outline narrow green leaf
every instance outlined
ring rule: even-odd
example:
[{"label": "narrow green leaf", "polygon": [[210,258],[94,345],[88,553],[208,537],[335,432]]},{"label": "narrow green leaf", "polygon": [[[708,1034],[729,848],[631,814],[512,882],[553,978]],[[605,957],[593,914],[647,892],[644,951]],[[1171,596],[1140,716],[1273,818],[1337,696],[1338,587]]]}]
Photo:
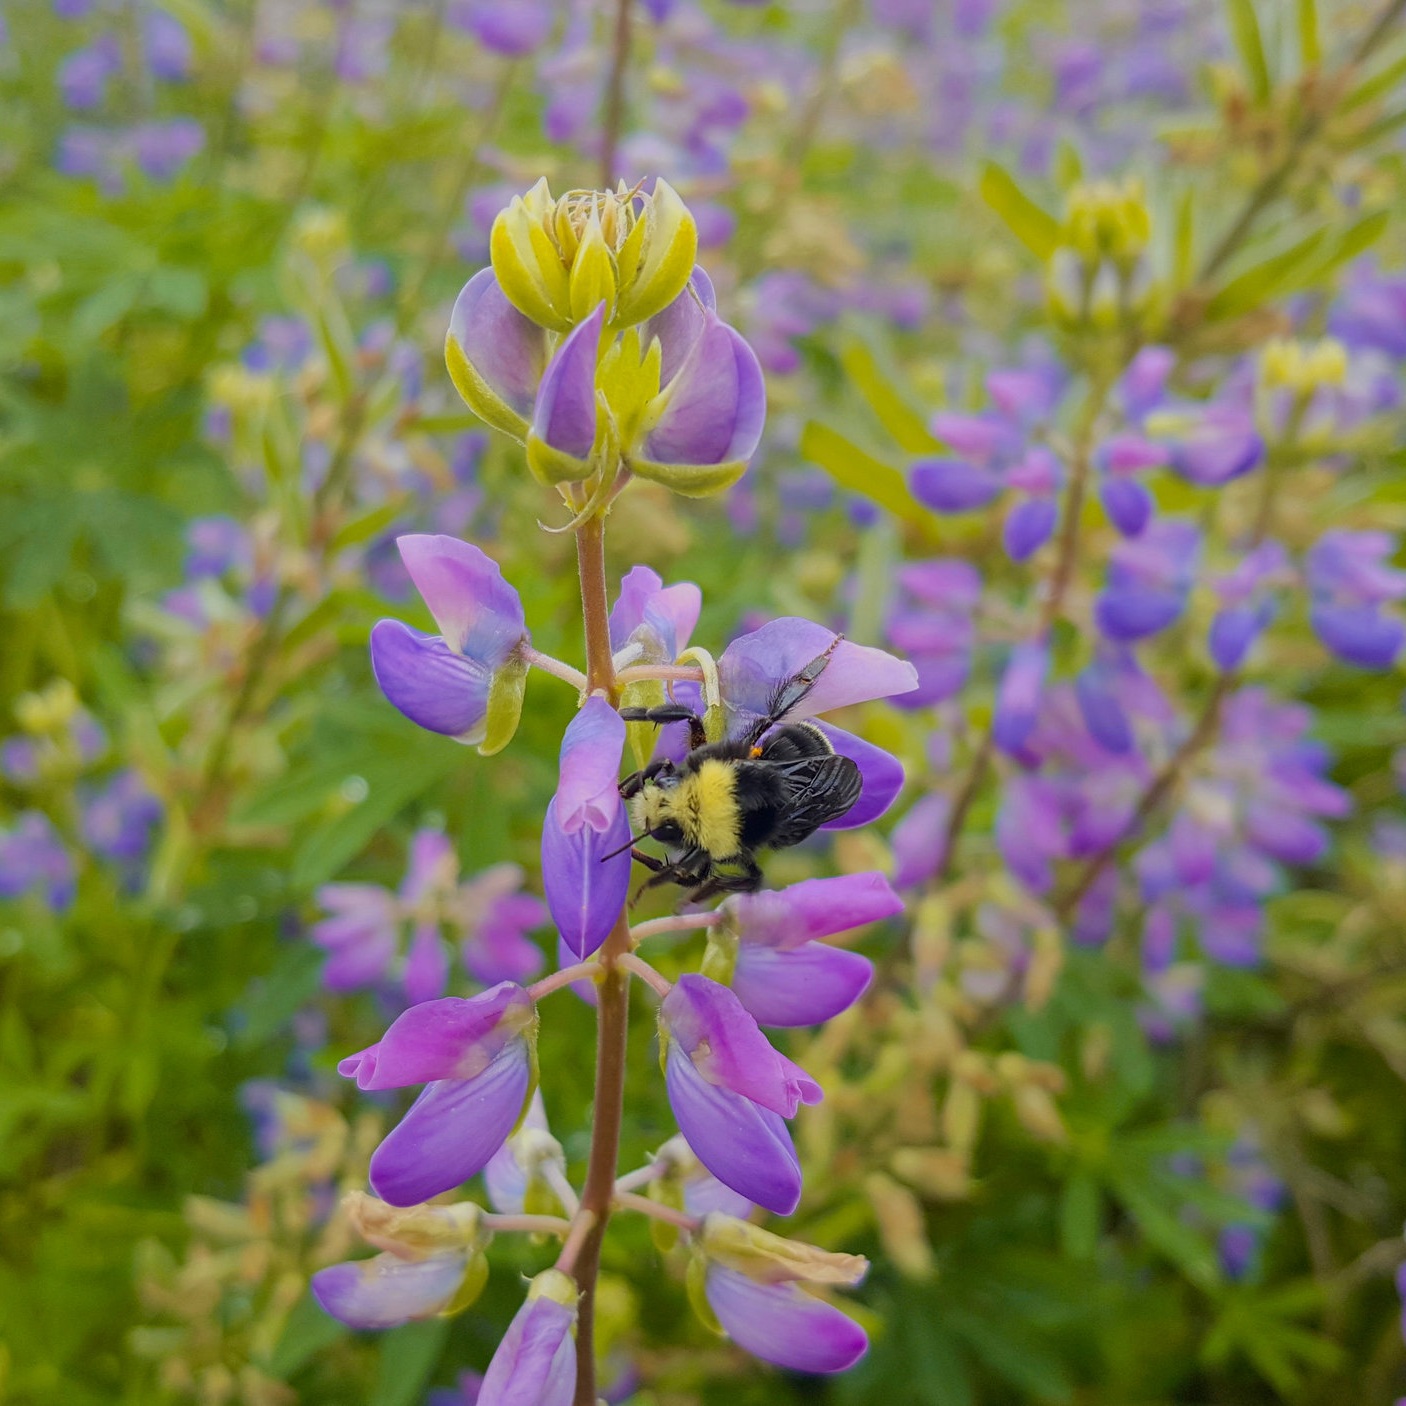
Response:
[{"label": "narrow green leaf", "polygon": [[801,455],[826,471],[842,488],[861,495],[902,519],[923,522],[922,509],[910,495],[904,477],[898,470],[866,453],[837,431],[817,421],[808,421],[802,433],[799,447]]},{"label": "narrow green leaf", "polygon": [[845,342],[840,351],[841,364],[851,382],[895,441],[907,454],[933,453],[942,446],[928,430],[923,416],[913,408],[880,367],[872,350],[861,340],[854,338]]},{"label": "narrow green leaf", "polygon": [[330,554],[335,554],[350,546],[365,542],[391,525],[405,510],[406,502],[405,498],[396,498],[380,505],[371,511],[344,524],[330,542]]},{"label": "narrow green leaf", "polygon": [[1065,1254],[1076,1260],[1087,1260],[1092,1258],[1097,1247],[1100,1217],[1100,1192],[1094,1178],[1085,1172],[1076,1172],[1064,1185],[1060,1207],[1060,1223],[1061,1241]]},{"label": "narrow green leaf", "polygon": [[1272,85],[1264,48],[1261,30],[1252,0],[1227,0],[1228,7],[1227,18],[1232,37],[1238,51],[1252,95],[1257,103],[1263,104],[1269,97]]},{"label": "narrow green leaf", "polygon": [[1056,219],[1026,195],[1008,172],[996,162],[987,162],[978,187],[982,198],[1003,221],[1015,236],[1040,260],[1048,260],[1058,243],[1059,227]]},{"label": "narrow green leaf", "polygon": [[309,1293],[304,1294],[290,1313],[282,1335],[267,1364],[268,1371],[274,1377],[285,1381],[313,1359],[319,1352],[348,1333],[346,1326],[326,1313]]},{"label": "narrow green leaf", "polygon": [[355,856],[396,813],[446,774],[452,764],[451,745],[447,741],[442,749],[408,751],[399,757],[386,758],[375,770],[370,768],[362,775],[367,787],[365,797],[343,814],[312,831],[295,852],[290,881],[292,888],[306,891],[327,880]]},{"label": "narrow green leaf", "polygon": [[422,1400],[445,1343],[450,1321],[444,1317],[427,1320],[408,1323],[387,1333],[382,1340],[377,1377],[367,1406],[409,1406]]},{"label": "narrow green leaf", "polygon": [[1195,262],[1195,203],[1193,191],[1188,188],[1182,195],[1178,203],[1176,215],[1174,249],[1174,278],[1177,285],[1183,287],[1188,285],[1194,276]]},{"label": "narrow green leaf", "polygon": [[1317,66],[1321,59],[1321,45],[1316,0],[1297,0],[1297,21],[1301,64],[1305,69]]},{"label": "narrow green leaf", "polygon": [[1305,266],[1324,242],[1326,232],[1319,230],[1281,252],[1272,256],[1233,279],[1214,295],[1207,307],[1206,317],[1211,320],[1240,315],[1252,310],[1282,292],[1285,284],[1295,271]]},{"label": "narrow green leaf", "polygon": [[1375,101],[1396,88],[1406,75],[1406,54],[1403,54],[1357,86],[1344,97],[1340,105],[1340,111],[1347,112]]},{"label": "narrow green leaf", "polygon": [[424,417],[414,420],[404,427],[404,432],[408,434],[451,434],[483,429],[486,423],[478,416],[467,413]]}]

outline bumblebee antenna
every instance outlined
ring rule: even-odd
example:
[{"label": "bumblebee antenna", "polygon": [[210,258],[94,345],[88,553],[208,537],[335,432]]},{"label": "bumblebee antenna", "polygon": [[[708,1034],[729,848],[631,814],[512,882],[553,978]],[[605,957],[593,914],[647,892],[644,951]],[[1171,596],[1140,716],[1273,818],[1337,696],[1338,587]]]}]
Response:
[{"label": "bumblebee antenna", "polygon": [[647,829],[638,835],[633,835],[623,844],[616,849],[602,856],[600,862],[604,862],[621,854],[630,849],[641,840],[652,837],[652,831]]}]

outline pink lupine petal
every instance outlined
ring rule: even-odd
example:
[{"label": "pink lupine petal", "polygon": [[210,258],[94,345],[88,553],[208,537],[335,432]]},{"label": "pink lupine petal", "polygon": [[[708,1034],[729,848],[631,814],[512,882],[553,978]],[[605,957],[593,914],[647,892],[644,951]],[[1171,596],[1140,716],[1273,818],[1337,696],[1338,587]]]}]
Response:
[{"label": "pink lupine petal", "polygon": [[792,1371],[821,1374],[843,1371],[855,1364],[866,1352],[869,1339],[861,1326],[838,1309],[790,1284],[761,1284],[736,1271],[713,1262],[708,1268],[705,1291],[709,1303],[727,1334],[747,1352]]},{"label": "pink lupine petal", "polygon": [[883,874],[875,872],[805,880],[782,889],[730,896],[720,906],[745,943],[787,950],[901,913],[905,905]]},{"label": "pink lupine petal", "polygon": [[740,947],[731,986],[743,1005],[762,1026],[795,1027],[822,1024],[850,1007],[863,993],[873,976],[873,963],[861,954],[815,942],[782,951],[745,942]]},{"label": "pink lupine petal", "polygon": [[465,1260],[462,1253],[439,1254],[411,1261],[386,1252],[367,1260],[338,1263],[317,1272],[311,1279],[312,1294],[327,1313],[356,1329],[373,1330],[384,1329],[436,1315],[455,1294],[464,1276]]},{"label": "pink lupine petal", "polygon": [[801,1195],[801,1173],[791,1137],[781,1117],[726,1089],[708,1082],[678,1045],[671,1043],[666,1062],[666,1084],[669,1100],[680,1130],[700,1162],[729,1189],[778,1215],[789,1215],[795,1210]]},{"label": "pink lupine petal", "polygon": [[481,1170],[509,1136],[521,1113],[531,1084],[531,1063],[526,1041],[516,1040],[504,1047],[483,1072],[472,1079],[438,1081],[428,1085],[398,1125],[387,1135],[371,1158],[369,1176],[373,1191],[392,1206],[413,1206],[453,1189]]},{"label": "pink lupine petal", "polygon": [[397,538],[397,546],[410,577],[428,606],[448,645],[479,663],[490,673],[507,660],[526,633],[524,612],[518,592],[506,582],[497,563],[472,544],[444,534],[407,534]]}]

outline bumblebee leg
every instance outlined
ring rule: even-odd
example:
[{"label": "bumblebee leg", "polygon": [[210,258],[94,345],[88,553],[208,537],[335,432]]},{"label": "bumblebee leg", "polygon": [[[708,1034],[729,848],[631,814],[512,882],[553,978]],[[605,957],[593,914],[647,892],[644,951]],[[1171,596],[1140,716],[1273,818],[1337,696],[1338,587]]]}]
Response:
[{"label": "bumblebee leg", "polygon": [[738,874],[714,873],[697,888],[687,895],[687,902],[699,902],[719,894],[747,893],[756,892],[761,888],[764,878],[761,868],[754,859],[749,857],[744,860],[732,861],[744,866],[744,871]]},{"label": "bumblebee leg", "polygon": [[619,791],[622,798],[628,800],[639,794],[644,785],[661,775],[672,773],[675,764],[669,759],[665,758],[650,762],[644,769],[637,771],[622,779],[619,785]]},{"label": "bumblebee leg", "polygon": [[660,873],[669,867],[665,862],[634,847],[631,851],[632,858],[655,874]]},{"label": "bumblebee leg", "polygon": [[694,750],[706,744],[707,739],[703,721],[691,708],[682,704],[665,704],[649,708],[626,708],[620,710],[619,716],[626,722],[647,722],[659,725],[686,721],[689,726],[690,750]]}]

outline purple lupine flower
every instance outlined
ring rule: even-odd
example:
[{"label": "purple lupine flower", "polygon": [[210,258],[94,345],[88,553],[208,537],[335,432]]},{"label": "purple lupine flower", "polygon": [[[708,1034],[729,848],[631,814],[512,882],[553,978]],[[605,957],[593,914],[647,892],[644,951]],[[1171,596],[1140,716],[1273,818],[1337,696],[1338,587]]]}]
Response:
[{"label": "purple lupine flower", "polygon": [[342,21],[337,28],[337,47],[334,66],[338,78],[348,84],[358,84],[381,76],[387,71],[390,60],[390,43],[395,26],[391,18],[353,16]]},{"label": "purple lupine flower", "polygon": [[1024,435],[1020,425],[1002,413],[971,415],[942,412],[932,417],[931,430],[956,456],[927,456],[912,462],[909,478],[911,491],[919,501],[939,514],[959,514],[985,507],[1004,492],[1009,482],[1007,471],[1024,449]]},{"label": "purple lupine flower", "polygon": [[1148,488],[1134,476],[1143,472],[1167,465],[1170,453],[1164,446],[1132,433],[1112,435],[1100,445],[1093,459],[1100,475],[1099,494],[1104,511],[1117,531],[1125,537],[1136,537],[1144,530],[1153,513],[1154,501]]},{"label": "purple lupine flower", "polygon": [[454,1298],[464,1278],[467,1257],[464,1251],[450,1251],[409,1260],[392,1253],[383,1253],[367,1260],[342,1262],[315,1272],[309,1285],[316,1300],[327,1313],[354,1328],[364,1330],[380,1330],[439,1315]]},{"label": "purple lupine flower", "polygon": [[1398,617],[1384,613],[1382,606],[1406,597],[1406,573],[1387,564],[1396,549],[1396,540],[1389,532],[1332,530],[1324,534],[1309,552],[1305,563],[1307,580],[1313,601],[1309,620],[1316,635],[1331,652],[1344,661],[1370,670],[1391,667],[1406,640],[1406,628]]},{"label": "purple lupine flower", "polygon": [[666,1167],[661,1179],[681,1189],[684,1208],[688,1214],[699,1217],[718,1214],[745,1220],[755,1208],[751,1201],[728,1188],[703,1166],[681,1135],[671,1138],[659,1149],[654,1161]]},{"label": "purple lupine flower", "polygon": [[[765,383],[755,353],[737,331],[717,317],[707,276],[696,269],[684,291],[640,329],[640,344],[647,347],[656,336],[661,344],[660,389],[628,429],[621,450],[633,473],[664,482],[682,493],[710,493],[736,480],[758,447],[766,409]],[[544,364],[547,335],[510,306],[491,270],[481,271],[463,288],[451,319],[448,349],[450,372],[469,406],[486,421],[525,441],[532,470],[550,483],[585,477],[597,429],[597,373],[602,357],[601,334],[606,314],[604,303],[572,329]]]},{"label": "purple lupine flower", "polygon": [[569,476],[584,478],[588,472],[587,460],[595,443],[597,431],[597,396],[595,383],[606,305],[603,301],[562,340],[545,368],[536,391],[528,437],[530,443],[546,447],[553,458],[571,462],[580,470]]},{"label": "purple lupine flower", "polygon": [[861,1326],[838,1309],[791,1284],[759,1282],[738,1271],[715,1263],[709,1266],[705,1282],[705,1295],[720,1324],[736,1343],[751,1354],[793,1371],[815,1374],[837,1373],[850,1368],[866,1353],[869,1339]]},{"label": "purple lupine flower", "polygon": [[951,799],[943,793],[933,793],[920,799],[895,826],[890,836],[890,844],[894,857],[893,885],[901,891],[918,887],[936,875],[941,867],[946,855],[947,833],[951,810]]},{"label": "purple lupine flower", "polygon": [[377,1195],[392,1206],[412,1206],[452,1189],[482,1169],[509,1136],[525,1106],[533,1080],[536,1013],[527,991],[506,981],[470,999],[447,997],[413,1006],[398,1017],[378,1043],[341,1061],[337,1069],[364,1090],[426,1085],[416,1102],[371,1156],[370,1182]]},{"label": "purple lupine flower", "polygon": [[80,795],[81,826],[84,839],[94,852],[121,865],[131,868],[139,865],[149,851],[153,831],[165,814],[161,802],[134,770],[124,769],[115,775],[103,789]]},{"label": "purple lupine flower", "polygon": [[169,82],[182,82],[189,76],[193,55],[193,48],[190,37],[184,25],[176,18],[164,10],[152,8],[145,11],[143,28],[144,54],[147,66],[154,78]]},{"label": "purple lupine flower", "polygon": [[380,886],[362,883],[341,883],[322,886],[315,895],[328,916],[312,926],[309,936],[330,954],[321,978],[329,991],[346,992],[373,985],[384,978],[398,951],[400,913],[395,896]]},{"label": "purple lupine flower", "polygon": [[1331,334],[1353,348],[1378,352],[1395,360],[1406,358],[1406,277],[1387,275],[1360,261],[1351,268],[1346,286],[1335,302],[1329,315],[1328,327]]},{"label": "purple lupine flower", "polygon": [[244,524],[228,516],[212,516],[193,519],[186,527],[187,548],[184,565],[186,578],[193,580],[209,577],[218,578],[235,571],[248,571],[253,566],[253,550],[248,531]]},{"label": "purple lupine flower", "polygon": [[1049,648],[1045,641],[1037,640],[1019,644],[1012,650],[997,693],[995,716],[992,725],[992,737],[998,747],[1010,754],[1019,755],[1037,720],[1049,662]]},{"label": "purple lupine flower", "polygon": [[520,1124],[484,1168],[485,1185],[490,1203],[495,1211],[504,1214],[523,1214],[530,1198],[539,1202],[543,1191],[554,1199],[556,1193],[541,1180],[541,1168],[550,1162],[565,1177],[566,1167],[564,1151],[550,1132],[541,1093],[539,1089],[534,1092]]},{"label": "purple lupine flower", "polygon": [[561,747],[558,789],[547,809],[542,831],[542,875],[547,904],[563,940],[579,960],[591,955],[601,946],[623,908],[628,894],[631,862],[629,819],[619,794],[618,779],[626,732],[625,723],[603,698],[590,697],[566,729]]},{"label": "purple lupine flower", "polygon": [[485,1374],[478,1396],[478,1406],[570,1406],[575,1388],[576,1372],[575,1332],[577,1313],[577,1287],[573,1279],[555,1268],[538,1273],[529,1286],[526,1301],[514,1317]]},{"label": "purple lupine flower", "polygon": [[540,48],[550,37],[553,19],[552,7],[543,0],[454,0],[447,9],[446,18],[451,25],[473,35],[486,49],[508,58],[524,57]]},{"label": "purple lupine flower", "polygon": [[917,672],[918,688],[894,699],[896,706],[910,708],[929,706],[955,696],[964,687],[968,676],[975,633],[973,616],[981,597],[981,578],[975,567],[962,560],[941,559],[905,564],[896,574],[901,596],[887,623],[888,641],[910,658]]},{"label": "purple lupine flower", "polygon": [[799,1287],[804,1283],[832,1286],[852,1286],[861,1282],[869,1266],[861,1256],[831,1254],[775,1237],[757,1227],[721,1214],[707,1215],[694,1240],[695,1251],[704,1260],[704,1295],[719,1324],[740,1347],[762,1359],[793,1371],[815,1374],[837,1373],[854,1365],[869,1347],[864,1329],[839,1309]]},{"label": "purple lupine flower", "polygon": [[441,535],[408,535],[396,539],[403,562],[440,628],[440,635],[426,635],[395,620],[381,620],[371,632],[371,657],[376,679],[387,699],[408,718],[424,728],[467,742],[481,742],[486,735],[488,700],[497,674],[511,661],[528,635],[520,599],[495,562],[474,545]]},{"label": "purple lupine flower", "polygon": [[823,1097],[821,1089],[806,1073],[771,1046],[738,999],[729,989],[699,975],[685,975],[675,984],[660,1006],[660,1032],[666,1048],[666,1082],[669,1099],[683,1136],[703,1164],[733,1191],[778,1214],[789,1215],[800,1201],[801,1185],[800,1167],[784,1120],[794,1115],[800,1102],[815,1103]]},{"label": "purple lupine flower", "polygon": [[203,127],[195,118],[180,117],[167,120],[146,122],[133,127],[128,135],[132,157],[139,169],[154,181],[163,182],[171,180],[196,156],[204,149],[206,135]]},{"label": "purple lupine flower", "polygon": [[1091,737],[1109,752],[1121,755],[1129,753],[1135,744],[1131,724],[1117,694],[1115,669],[1109,660],[1101,659],[1091,663],[1075,678],[1074,691],[1086,727]]},{"label": "purple lupine flower", "polygon": [[701,590],[694,583],[680,583],[665,588],[659,574],[647,566],[634,566],[622,580],[619,595],[610,613],[609,624],[611,648],[618,655],[632,645],[640,646],[635,660],[650,663],[671,663],[687,645],[699,616],[702,600]]},{"label": "purple lupine flower", "polygon": [[60,66],[58,76],[62,97],[66,106],[75,110],[87,110],[100,106],[105,99],[108,80],[120,71],[122,66],[121,48],[116,34],[104,33],[86,48],[73,51]]},{"label": "purple lupine flower", "polygon": [[1288,581],[1287,555],[1282,546],[1272,541],[1265,541],[1249,552],[1233,571],[1213,583],[1223,606],[1213,619],[1208,640],[1208,648],[1218,668],[1226,672],[1238,669],[1256,640],[1273,616],[1275,603],[1270,589]]},{"label": "purple lupine flower", "polygon": [[720,905],[725,931],[738,942],[731,989],[759,1025],[782,1026],[821,1025],[852,1005],[867,987],[874,971],[871,962],[860,954],[827,945],[819,940],[895,915],[904,905],[882,874],[870,873],[802,881],[783,889],[731,896]]},{"label": "purple lupine flower", "polygon": [[[845,641],[818,624],[794,617],[782,617],[731,641],[718,660],[718,674],[730,735],[740,732],[769,713],[770,701],[777,687],[827,652],[828,662],[805,699],[787,714],[788,721],[814,717],[833,710],[909,692],[918,685],[915,666],[878,649]],[[860,768],[864,788],[852,810],[822,828],[844,829],[866,824],[886,811],[902,786],[903,766],[888,753],[831,724],[820,725],[837,753],[851,757]]]},{"label": "purple lupine flower", "polygon": [[1172,468],[1189,481],[1202,487],[1219,487],[1254,470],[1265,458],[1265,442],[1255,427],[1252,411],[1227,403],[1188,407],[1186,413],[1192,420],[1191,426],[1155,437],[1166,441]]},{"label": "purple lupine flower", "polygon": [[9,831],[0,830],[0,898],[13,898],[28,892],[40,891],[53,912],[64,912],[70,907],[75,896],[76,882],[73,860],[47,816],[35,809],[20,812]]},{"label": "purple lupine flower", "polygon": [[1105,589],[1096,601],[1095,614],[1100,631],[1109,640],[1131,643],[1162,631],[1181,617],[1194,576],[1200,547],[1200,535],[1194,524],[1167,519],[1150,525],[1138,536],[1119,543],[1110,556]]}]

